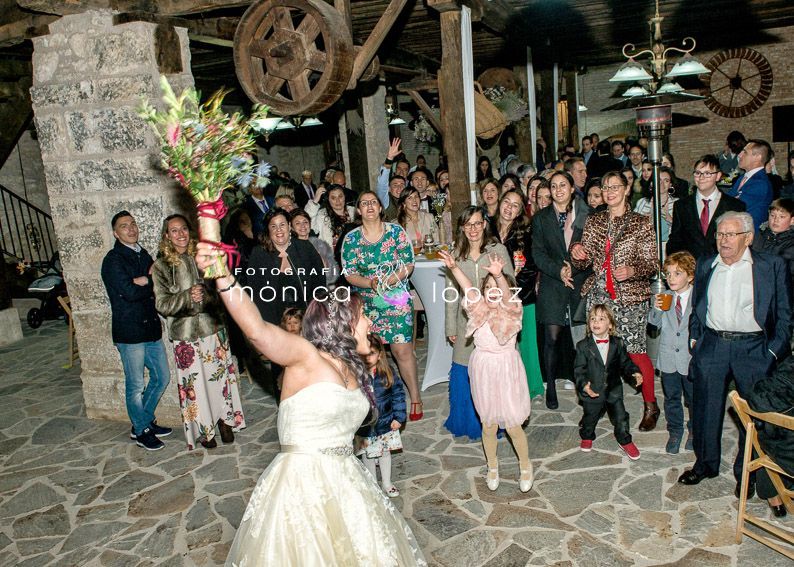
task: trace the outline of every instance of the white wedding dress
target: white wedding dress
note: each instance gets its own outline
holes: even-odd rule
[[[332,382],[319,382],[305,388],[282,402],[279,408],[278,429],[282,450],[261,476],[253,492],[231,548],[226,565],[237,567],[282,567],[423,566],[427,564],[408,525],[357,458],[353,456],[352,443],[355,432],[367,415],[370,406],[361,390],[352,391]]]

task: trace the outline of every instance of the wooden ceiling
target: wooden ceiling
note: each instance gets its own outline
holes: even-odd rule
[[[480,70],[493,66],[523,65],[526,45],[532,47],[536,66],[543,67],[557,61],[567,66],[588,66],[622,61],[620,47],[629,41],[645,46],[648,42],[647,18],[653,13],[653,0],[460,0],[474,7],[474,13],[485,11],[485,16],[474,24],[473,39],[475,65]],[[61,15],[96,8],[109,8],[138,17],[157,19],[174,18],[188,26],[192,36],[193,68],[198,83],[233,79],[230,44],[238,19],[250,2],[224,0],[0,0],[0,49],[7,54],[30,54],[29,37],[46,33],[46,25]],[[667,44],[689,35],[697,38],[699,50],[722,48],[775,41],[774,28],[794,25],[794,0],[660,0],[660,12],[664,17],[663,30]],[[381,47],[379,56],[391,81],[398,82],[410,78],[409,71],[423,68],[435,73],[441,58],[439,15],[421,0],[408,0],[408,4]],[[389,0],[350,0],[354,43],[362,44],[388,4]]]

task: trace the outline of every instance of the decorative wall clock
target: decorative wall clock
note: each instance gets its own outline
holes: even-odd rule
[[[745,117],[759,109],[766,101],[771,93],[773,84],[773,73],[771,65],[761,53],[749,48],[735,48],[716,53],[706,65],[713,72],[705,78],[707,98],[703,101],[709,109],[720,116],[731,118]]]

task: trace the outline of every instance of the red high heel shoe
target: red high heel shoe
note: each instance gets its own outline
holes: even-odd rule
[[[409,421],[417,421],[423,418],[423,402],[411,402],[411,411],[409,415]],[[418,411],[415,410],[418,408]]]

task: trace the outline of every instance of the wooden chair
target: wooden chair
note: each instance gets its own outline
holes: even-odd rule
[[[68,363],[62,367],[68,369],[72,368],[75,360],[79,359],[79,350],[76,343],[74,321],[70,304],[70,298],[67,296],[59,296],[57,299],[64,310],[68,319],[69,330],[68,351]]]
[[[746,489],[750,473],[761,468],[765,469],[789,514],[794,513],[793,490],[786,489],[780,475],[790,478],[794,478],[787,473],[768,456],[759,444],[756,426],[753,420],[763,421],[785,429],[794,430],[794,417],[776,413],[760,413],[752,410],[744,399],[735,390],[728,395],[746,431],[746,437],[741,484],[741,495],[738,512],[736,536],[737,543],[741,542],[744,534],[794,560],[794,535],[794,531],[781,528],[747,512],[746,506],[747,502]],[[747,524],[752,524],[774,536],[789,545],[783,545],[778,541],[751,529]]]

